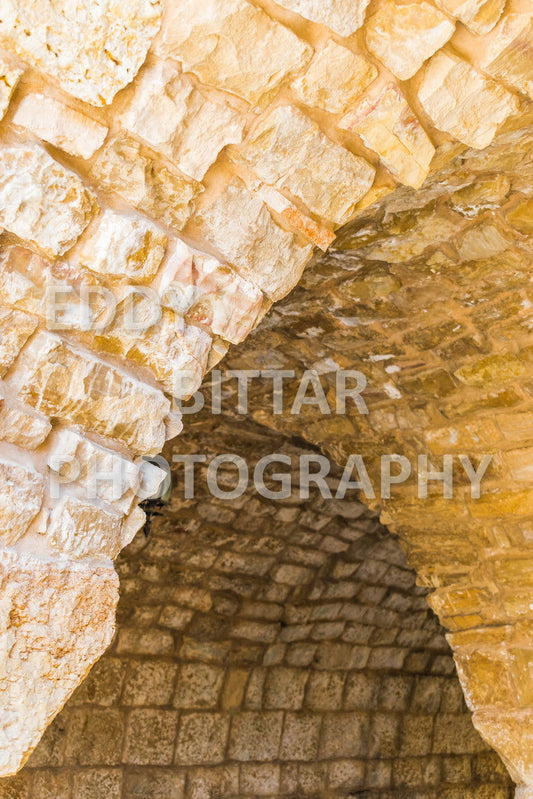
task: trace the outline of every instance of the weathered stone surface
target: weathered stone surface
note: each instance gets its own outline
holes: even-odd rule
[[[0,439],[26,449],[35,449],[45,441],[51,430],[51,423],[46,417],[20,405],[13,401],[2,398],[0,393]]]
[[[0,305],[0,377],[4,376],[16,359],[19,353],[27,341],[34,332],[37,326],[36,320],[27,314]]]
[[[262,292],[254,285],[214,258],[196,252],[179,240],[174,240],[172,249],[161,272],[157,287],[162,303],[169,306],[184,318],[186,322],[201,326],[233,343],[240,343],[258,323],[263,312],[264,300]]]
[[[350,36],[358,30],[363,23],[366,10],[370,0],[338,0],[334,3],[324,3],[319,0],[277,0],[278,4],[314,22],[326,25],[339,35],[346,37]]]
[[[97,155],[91,167],[92,177],[102,186],[109,191],[115,192],[136,208],[163,222],[176,230],[181,230],[192,213],[193,202],[202,189],[200,184],[168,169],[143,150],[141,144],[126,136],[119,136],[110,141]]]
[[[208,0],[200,5],[194,0],[187,0],[176,6],[170,3],[166,8],[161,40],[157,49],[164,55],[179,59],[183,64],[185,71],[191,71],[204,83],[235,93],[252,103],[258,102],[262,96],[274,90],[282,80],[301,70],[311,57],[312,49],[287,28],[275,22],[261,10],[252,6],[245,0]]]
[[[32,93],[25,96],[18,106],[13,117],[14,124],[25,128],[41,139],[62,149],[71,155],[87,159],[91,157],[102,145],[108,132],[108,128],[85,115],[65,105],[52,97],[36,93]]]
[[[0,149],[0,169],[3,177],[0,186],[0,225],[21,238],[34,244],[49,255],[60,255],[70,248],[87,226],[93,214],[94,202],[92,195],[77,176],[53,160],[42,147],[25,145],[11,146],[2,145]]]
[[[0,60],[0,119],[4,116],[7,110],[14,90],[24,71],[19,67],[12,65],[9,61],[2,57]]]
[[[268,184],[289,192],[303,201],[312,212],[339,225],[352,216],[357,201],[363,197],[373,183],[374,170],[366,161],[329,140],[308,117],[293,106],[279,106],[256,126],[236,153],[236,159],[242,162]]]
[[[298,98],[304,103],[321,108],[331,113],[340,113],[347,110],[377,76],[378,69],[362,55],[337,44],[334,40],[329,40],[326,46],[316,53],[306,72],[293,82],[292,86]]]
[[[105,276],[129,279],[143,283],[153,279],[164,257],[167,242],[167,238],[161,229],[142,218],[122,215],[107,209],[94,223],[83,242],[75,251],[73,257],[81,266]]]
[[[262,202],[250,194],[240,182],[235,181],[209,206],[202,210],[198,220],[203,234],[242,275],[260,288],[272,300],[279,299],[290,291],[298,281],[311,254],[311,247],[301,245],[293,234],[288,233],[277,225]]]
[[[271,186],[254,181],[251,187],[254,193],[258,197],[273,211],[285,220],[287,224],[323,250],[325,252],[335,238],[335,234],[331,225],[322,224],[313,219],[310,212],[304,211],[279,191]]]
[[[84,566],[71,561],[53,562],[2,551],[0,555],[0,662],[0,695],[2,703],[2,720],[0,726],[0,774],[13,774],[25,761],[48,725],[93,663],[106,649],[113,637],[115,608],[118,598],[118,580],[112,567]]]
[[[115,558],[121,548],[121,515],[109,508],[105,509],[94,503],[71,496],[65,496],[55,504],[50,516],[46,532],[46,539],[52,548],[76,560],[91,557],[102,558]]]
[[[14,462],[2,459],[0,463],[0,538],[3,544],[9,545],[17,542],[26,532],[31,523],[41,508],[44,492],[44,480],[41,474],[32,469]]]
[[[365,97],[358,105],[356,110],[347,114],[339,123],[339,127],[358,133],[368,147],[378,153],[382,161],[395,177],[403,183],[419,189],[427,176],[435,149],[422,126],[399,90],[396,86],[390,85],[376,95]]]
[[[120,440],[133,449],[148,454],[160,451],[166,439],[165,420],[169,410],[170,404],[163,394],[126,373],[113,368],[95,357],[73,347],[50,334],[39,333],[26,350],[25,357],[15,378],[20,398],[33,407],[51,416],[56,416]]]
[[[217,102],[200,94],[189,78],[178,71],[177,67],[170,62],[158,62],[144,70],[136,84],[134,93],[120,118],[124,127],[144,140],[155,149],[167,156],[183,172],[200,182],[209,168],[216,160],[219,153],[227,144],[241,142],[245,118],[219,98]]]
[[[425,61],[444,45],[453,34],[455,26],[447,16],[425,1],[399,5],[392,0],[388,0],[386,4],[380,7],[376,13],[370,17],[365,28],[366,41],[369,50],[389,68],[393,74],[401,80],[407,80],[417,72]]]
[[[142,65],[152,40],[159,28],[161,14],[159,0],[132,0],[126,5],[117,0],[102,5],[88,6],[78,0],[4,0],[0,25],[0,34],[19,54],[33,65],[56,79],[64,90],[89,103],[99,106],[109,103],[117,92],[129,83]]]
[[[504,17],[498,26],[483,43],[480,58],[480,63],[484,71],[494,78],[516,87],[533,99],[533,18],[530,14],[510,14]]]
[[[470,28],[474,33],[482,35],[487,33],[495,26],[504,10],[505,4],[505,0],[435,0],[437,6],[458,19]]]
[[[518,111],[517,99],[505,89],[475,70],[462,60],[449,53],[440,52],[433,57],[426,67],[418,92],[418,97],[428,115],[439,130],[446,131],[463,143],[478,149],[482,149],[490,144],[496,134],[498,127],[512,114]]]

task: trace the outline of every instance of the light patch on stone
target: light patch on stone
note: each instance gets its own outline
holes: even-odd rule
[[[371,0],[330,0],[330,2],[323,2],[323,0],[276,0],[278,4],[314,22],[327,26],[336,33],[344,37],[352,36],[363,24],[366,10]]]
[[[24,408],[4,398],[0,398],[0,439],[23,448],[32,450],[41,445],[47,438],[51,430],[51,423],[47,418],[29,409]]]
[[[8,46],[13,47],[18,54],[34,66],[57,80],[61,88],[82,100],[99,107],[111,102],[117,92],[131,82],[143,63],[151,43],[160,26],[161,11],[159,0],[106,0],[93,0],[89,4],[83,0],[3,0],[0,24],[0,35]]]
[[[387,66],[393,74],[401,80],[407,80],[419,70],[423,63],[447,42],[455,31],[455,26],[448,17],[429,3],[425,1],[400,5],[392,0],[388,0],[368,21],[365,27],[366,42],[370,51]]]
[[[36,329],[37,325],[37,321],[32,317],[22,312],[5,307],[0,305],[0,377],[4,376],[15,360],[26,342]]]
[[[294,81],[292,86],[298,98],[307,105],[318,107],[330,113],[342,113],[351,106],[377,76],[378,72],[377,68],[363,56],[337,44],[334,40],[329,40],[325,48],[316,53],[308,69],[304,75]]]
[[[292,227],[324,251],[326,251],[335,238],[335,234],[332,229],[317,222],[307,213],[305,213],[292,202],[277,190],[264,184],[253,186],[254,193],[263,200],[270,209],[278,214]]]
[[[479,35],[483,35],[489,32],[496,25],[502,14],[507,0],[435,0],[435,4],[444,11],[448,13],[461,21],[475,33]]]
[[[533,98],[533,14],[512,14],[505,16],[497,27],[485,41],[483,45],[483,51],[480,61],[480,66],[492,77],[514,86],[524,93]]]
[[[142,218],[118,214],[108,208],[94,223],[87,237],[73,255],[75,261],[84,267],[98,274],[143,282],[153,279],[163,259],[168,239],[157,226]]]
[[[36,136],[74,156],[88,159],[101,147],[106,137],[108,128],[51,97],[40,94],[28,94],[22,99],[13,117],[14,124],[25,128]]]
[[[247,138],[242,146],[235,150],[235,160],[242,162],[264,182],[281,190],[287,191],[304,202],[311,212],[338,225],[344,224],[353,214],[355,206],[371,187],[376,172],[366,161],[333,142],[323,134],[314,122],[293,106],[279,106],[262,119]]]
[[[44,492],[44,480],[41,474],[32,469],[10,461],[2,459],[0,463],[0,541],[6,545],[12,545],[24,536],[33,520],[41,508]]]
[[[0,56],[0,120],[4,116],[8,108],[13,93],[19,80],[23,73],[23,69],[12,65]]]
[[[5,776],[13,774],[22,766],[50,723],[93,664],[107,648],[113,636],[115,611],[118,598],[118,578],[113,568],[64,561],[51,562],[0,550],[0,694],[2,706],[0,729],[0,775]]]
[[[95,205],[93,196],[77,176],[52,159],[41,146],[4,146],[0,146],[0,225],[20,238],[34,244],[50,256],[61,255],[72,246],[87,226],[94,212]]]
[[[167,5],[161,40],[156,46],[159,53],[182,61],[185,71],[192,71],[203,83],[229,91],[253,103],[276,88],[282,80],[300,71],[308,63],[313,49],[287,28],[271,19],[266,13],[243,0],[182,0]]]
[[[418,92],[418,97],[424,109],[437,128],[450,134],[461,142],[477,149],[483,149],[491,143],[500,125],[512,114],[518,112],[518,100],[503,87],[482,75],[461,59],[450,53],[439,52],[427,63]]]
[[[216,160],[220,151],[229,143],[239,143],[242,139],[244,117],[228,105],[205,97],[194,86],[191,80],[169,62],[159,62],[143,70],[135,85],[135,91],[120,119],[124,127],[144,140],[154,148],[165,155],[183,172],[198,181],[202,180],[207,170]]]
[[[264,296],[258,288],[216,259],[192,250],[183,242],[176,240],[162,271],[158,285],[158,291],[164,304],[169,306],[189,323],[200,325],[233,343],[240,343],[258,323],[262,315]]]
[[[242,275],[260,288],[273,301],[281,299],[297,284],[311,255],[312,247],[299,244],[295,236],[278,226],[263,203],[246,190],[240,181],[234,181],[207,208],[203,209],[198,219],[203,234],[207,240],[215,246],[229,263],[234,265]]]
[[[26,349],[14,378],[21,400],[48,416],[54,416],[121,441],[136,452],[153,455],[161,450],[165,441],[165,421],[171,405],[162,393],[128,374],[112,367],[92,355],[75,348],[53,335],[41,331]]]
[[[377,95],[366,97],[359,104],[356,110],[345,116],[339,124],[340,127],[359,134],[366,146],[378,153],[383,163],[400,182],[418,188],[422,185],[429,172],[430,165],[435,149],[416,116],[397,87],[393,85],[389,85]]]
[[[51,514],[45,536],[50,546],[63,554],[76,559],[92,557],[116,557],[121,549],[121,515],[110,509],[106,510],[93,503],[69,495],[56,502]]]
[[[182,229],[192,213],[193,201],[202,190],[201,184],[169,170],[146,153],[140,143],[123,135],[114,139],[97,154],[91,168],[91,175],[104,189],[114,192],[138,209],[178,231]]]

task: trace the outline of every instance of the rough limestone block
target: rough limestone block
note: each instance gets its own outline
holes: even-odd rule
[[[0,35],[8,45],[34,66],[56,79],[64,90],[89,103],[100,106],[110,103],[116,93],[132,80],[143,63],[152,40],[159,28],[161,13],[159,0],[110,0],[105,3],[87,3],[82,0],[3,0],[0,24]]]
[[[17,108],[13,118],[13,123],[30,131],[36,136],[63,150],[71,155],[88,159],[102,146],[108,131],[107,127],[51,97],[35,93],[30,93],[24,97]]]
[[[47,727],[92,665],[105,651],[113,637],[115,609],[118,599],[118,579],[112,567],[85,565],[66,560],[53,562],[0,550],[0,693],[2,708],[0,728],[0,775],[5,776],[15,773],[24,763]]]
[[[348,37],[357,31],[363,24],[366,10],[370,0],[335,0],[335,2],[323,2],[323,0],[277,0],[278,4],[314,22],[326,25],[341,36]]]
[[[0,225],[20,238],[34,244],[50,256],[61,255],[72,246],[87,226],[94,212],[94,198],[77,176],[53,160],[41,146],[0,146],[0,171],[3,175],[0,190]]]
[[[109,191],[115,192],[136,208],[177,230],[182,229],[192,213],[193,201],[203,189],[199,183],[169,170],[145,152],[141,144],[128,137],[121,136],[114,139],[97,154],[91,168],[91,175],[98,184]]]
[[[504,10],[506,0],[435,0],[435,4],[443,10],[461,21],[475,33],[481,35],[488,33],[495,26]]]
[[[351,106],[377,76],[378,72],[377,68],[363,56],[337,44],[333,40],[329,40],[326,46],[315,55],[307,71],[291,85],[298,98],[307,105],[318,107],[330,113],[342,113]]]
[[[202,233],[239,272],[262,290],[273,301],[281,299],[297,284],[311,255],[312,247],[300,245],[295,236],[278,226],[263,203],[248,192],[240,181],[234,181],[210,205],[203,209],[198,219]]]
[[[122,441],[136,452],[153,455],[161,450],[166,439],[165,421],[171,405],[162,393],[128,374],[112,367],[97,358],[62,341],[56,336],[41,332],[33,339],[20,360],[14,380],[19,392],[20,399],[49,416],[55,416]]]
[[[86,238],[74,254],[74,260],[82,266],[102,275],[143,282],[153,279],[160,265],[165,253],[167,238],[157,226],[140,217],[133,217],[115,213],[107,208],[94,223]]]
[[[516,87],[521,91],[533,98],[533,14],[510,14],[504,17],[501,22],[484,43],[480,64],[484,71],[494,78]]]
[[[258,288],[216,259],[191,250],[183,241],[175,240],[172,250],[161,272],[157,287],[162,303],[169,306],[189,323],[201,326],[233,343],[240,343],[258,323],[262,315],[264,303],[264,296]]]
[[[4,376],[17,357],[23,346],[36,329],[37,325],[37,321],[32,317],[26,314],[0,305],[0,377]]]
[[[461,142],[477,149],[483,149],[491,143],[500,125],[512,114],[518,112],[518,100],[504,88],[475,70],[464,61],[450,53],[439,52],[427,63],[418,92],[418,97],[426,112],[437,128],[450,134]]]
[[[455,26],[447,16],[425,1],[401,5],[389,0],[368,20],[365,30],[366,42],[370,51],[388,67],[393,74],[401,80],[407,80],[419,70],[423,63],[447,42],[455,31]]]
[[[54,484],[53,490],[59,494],[69,491],[74,483],[83,489],[86,498],[112,504],[116,509],[124,514],[130,511],[135,494],[139,488],[141,480],[140,467],[130,459],[112,450],[94,443],[85,436],[75,430],[63,429],[54,435],[47,457],[47,463],[52,472],[51,480]]]
[[[277,87],[282,80],[302,70],[312,55],[312,48],[301,40],[291,31],[273,20],[261,10],[254,7],[245,0],[205,0],[201,3],[196,0],[183,0],[179,4],[169,3],[166,9],[161,41],[157,45],[158,53],[181,60],[185,71],[192,71],[203,83],[230,91],[253,103]]]
[[[304,202],[310,211],[338,225],[347,221],[353,213],[355,206],[371,187],[376,172],[366,161],[333,142],[322,133],[314,122],[293,106],[279,106],[261,120],[235,154],[236,160],[242,162],[264,182],[281,190],[286,190]]]
[[[101,349],[120,355],[148,368],[168,393],[175,397],[188,397],[198,389],[206,371],[212,340],[206,332],[195,326],[187,324],[183,318],[167,307],[161,307],[159,296],[146,296],[135,288],[125,294],[124,299],[118,303],[113,323],[98,339],[98,344]]]
[[[32,450],[41,445],[47,438],[51,430],[51,423],[46,417],[22,406],[13,401],[0,397],[0,439],[23,448]]]
[[[33,469],[2,458],[0,462],[0,539],[3,544],[12,545],[24,536],[33,520],[40,510],[42,505],[44,490],[44,477]]]
[[[227,144],[241,142],[244,123],[244,117],[221,100],[216,101],[204,96],[195,88],[190,78],[180,73],[177,67],[169,62],[159,62],[143,70],[135,85],[135,91],[120,118],[124,127],[165,155],[184,173],[200,182],[209,168],[216,160],[219,153]]]
[[[273,211],[285,220],[289,226],[299,232],[315,245],[326,251],[335,238],[335,234],[331,225],[322,224],[313,219],[309,212],[305,212],[283,194],[274,188],[265,184],[254,181],[250,187],[257,196]]]
[[[121,548],[121,530],[122,516],[111,508],[104,509],[96,504],[71,496],[65,496],[54,504],[45,535],[47,541],[52,548],[76,560],[91,557],[104,557],[113,558],[117,556]]]
[[[364,98],[353,112],[348,113],[339,123],[340,127],[359,134],[366,146],[378,153],[383,163],[400,182],[418,188],[422,185],[427,176],[435,149],[416,116],[397,87],[390,84],[376,96],[374,95]]]
[[[4,116],[7,110],[13,93],[19,80],[23,73],[23,69],[12,65],[2,57],[0,57],[0,120]]]

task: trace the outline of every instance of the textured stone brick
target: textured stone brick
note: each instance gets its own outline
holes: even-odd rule
[[[488,33],[498,21],[502,13],[505,6],[505,0],[436,0],[436,5],[445,11],[454,16],[470,28],[475,33],[482,35]]]
[[[240,761],[256,760],[261,761],[276,759],[279,751],[282,729],[283,713],[278,711],[258,712],[249,711],[237,714],[233,717],[230,735],[229,754],[230,758]]]
[[[350,36],[363,25],[365,12],[370,0],[355,0],[355,2],[347,2],[347,0],[339,0],[334,4],[324,4],[318,0],[278,0],[278,4],[314,22],[327,25],[336,33],[342,36]]]
[[[223,762],[227,742],[230,720],[221,714],[213,713],[188,713],[181,717],[179,732],[176,747],[175,763],[182,765],[188,765],[209,763],[214,764]]]
[[[165,710],[133,709],[129,716],[125,747],[125,762],[133,764],[168,765],[172,763],[177,722],[177,714],[173,711]]]
[[[125,683],[123,698],[124,704],[139,705],[170,705],[172,697],[178,668],[176,664],[165,661],[152,661],[133,663]]]
[[[198,663],[182,665],[178,675],[174,705],[179,708],[188,709],[213,708],[217,703],[224,679],[224,671],[219,667]]]

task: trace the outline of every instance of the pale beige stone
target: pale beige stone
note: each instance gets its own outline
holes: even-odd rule
[[[262,199],[269,208],[281,216],[288,224],[324,251],[326,251],[335,238],[335,234],[332,228],[314,220],[309,213],[305,213],[285,196],[275,189],[264,184],[258,183],[252,187],[255,194]]]
[[[428,115],[437,128],[448,133],[465,144],[478,149],[483,149],[491,143],[500,125],[512,114],[518,112],[518,103],[516,98],[504,88],[475,70],[464,61],[452,54],[440,51],[427,63],[418,92],[418,97]]]
[[[113,637],[115,609],[118,599],[118,579],[112,567],[86,565],[67,560],[51,561],[0,550],[0,699],[2,707],[2,722],[0,726],[0,775],[5,776],[15,773],[24,763],[47,727],[92,665],[105,651]]]
[[[263,294],[257,287],[214,258],[191,250],[184,242],[176,240],[161,273],[157,288],[163,304],[168,305],[188,322],[202,326],[233,343],[240,343],[258,323],[262,315],[264,302]]]
[[[135,85],[135,91],[121,117],[123,126],[166,156],[183,172],[200,182],[209,168],[216,160],[220,152],[227,144],[241,142],[245,118],[226,103],[205,97],[196,89],[188,76],[184,75],[170,62],[159,62],[143,70]]]
[[[51,430],[51,424],[48,418],[14,402],[0,397],[0,439],[23,448],[32,450],[40,446],[47,438]]]
[[[94,212],[94,198],[78,177],[52,159],[44,149],[36,145],[4,146],[0,147],[0,171],[2,175],[0,186],[0,225],[24,240],[34,244],[47,254],[53,256],[62,254],[71,247],[87,226]]]
[[[140,217],[128,216],[106,209],[100,217],[96,219],[87,237],[74,253],[74,260],[82,266],[102,275],[144,282],[151,280],[157,272],[165,253],[167,238],[159,227]]]
[[[14,124],[25,128],[38,137],[74,156],[88,159],[101,147],[106,137],[108,128],[85,115],[65,105],[52,97],[35,93],[30,93],[23,98],[17,108],[13,117]]]
[[[335,0],[331,2],[323,2],[323,0],[277,0],[278,4],[314,22],[326,25],[341,36],[348,37],[357,31],[363,24],[366,10],[371,0]]]
[[[444,11],[457,18],[467,26],[475,33],[481,35],[488,33],[497,23],[505,7],[506,0],[435,0],[436,5]]]
[[[152,40],[159,28],[161,15],[159,0],[109,0],[105,3],[87,3],[82,0],[3,0],[0,24],[0,36],[26,60],[57,80],[63,89],[82,100],[97,106],[108,104],[119,90],[132,80],[143,63]]]
[[[236,161],[242,162],[264,182],[281,190],[286,190],[306,204],[310,211],[338,225],[344,224],[353,214],[355,205],[371,187],[376,171],[363,159],[354,155],[325,136],[311,119],[293,106],[279,106],[259,122],[235,154]]]
[[[10,100],[19,80],[23,73],[23,69],[15,66],[1,56],[0,58],[0,120],[4,116],[9,106]]]
[[[22,312],[14,310],[0,305],[0,377],[4,376],[15,360],[26,342],[36,329],[37,325],[37,321],[32,317]]]
[[[35,469],[1,458],[0,463],[0,541],[6,545],[14,544],[26,533],[31,523],[41,509],[44,493],[44,478]]]
[[[395,85],[389,85],[378,94],[364,98],[353,112],[346,115],[338,125],[342,128],[359,134],[366,146],[378,153],[383,163],[398,180],[408,185],[419,188],[427,177],[435,149],[419,121],[400,91]]]
[[[446,15],[424,0],[400,5],[392,0],[388,0],[375,14],[370,17],[365,27],[366,42],[370,51],[388,67],[393,74],[401,80],[407,80],[419,70],[423,63],[447,42],[455,31],[455,26]]]
[[[326,46],[316,54],[306,72],[293,82],[292,86],[298,98],[305,104],[318,107],[330,113],[342,113],[351,106],[377,76],[378,72],[377,68],[363,56],[329,40]]]
[[[109,191],[115,192],[135,207],[176,230],[181,230],[191,215],[194,201],[203,188],[199,183],[169,170],[146,153],[140,143],[128,137],[120,136],[111,141],[97,154],[91,168],[92,178]]]
[[[70,345],[51,334],[40,332],[28,346],[13,379],[21,400],[48,416],[55,416],[122,441],[133,450],[145,454],[154,454],[161,450],[166,438],[165,421],[171,405],[162,393],[128,374],[110,366],[96,357]]]
[[[96,504],[71,496],[65,496],[54,504],[46,532],[46,539],[52,548],[74,559],[110,557],[115,558],[121,549],[121,530],[122,516],[110,508],[104,509]]]
[[[497,80],[510,84],[529,96],[533,99],[533,14],[512,14],[506,15],[484,43],[480,59],[480,63],[484,71]]]
[[[312,56],[312,48],[300,39],[289,29],[274,21],[260,9],[254,7],[245,0],[205,0],[201,3],[196,0],[183,0],[178,4],[167,4],[161,40],[157,47],[159,53],[181,60],[185,70],[193,72],[203,83],[230,91],[253,103],[277,87],[282,80],[300,71]]]
[[[260,288],[271,299],[275,301],[286,295],[298,282],[311,255],[312,247],[300,245],[295,236],[279,227],[273,219],[263,203],[248,192],[240,182],[234,181],[207,208],[203,209],[198,219],[203,235],[219,250],[223,257],[245,277]]]

